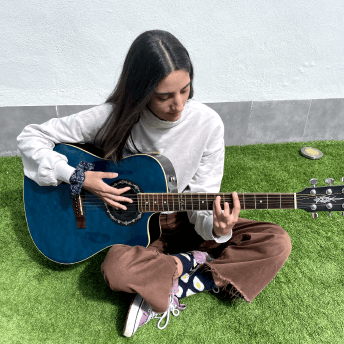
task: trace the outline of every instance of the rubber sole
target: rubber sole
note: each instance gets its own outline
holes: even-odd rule
[[[141,309],[144,300],[138,293],[133,299],[129,307],[125,323],[123,330],[123,335],[127,337],[131,337],[137,330],[143,313]]]

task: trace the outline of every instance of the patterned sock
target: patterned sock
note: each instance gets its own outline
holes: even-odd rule
[[[210,273],[203,273],[197,270],[192,274],[190,275],[187,273],[181,276],[178,282],[178,292],[175,294],[179,300],[183,298],[203,291],[207,291],[217,287]]]
[[[192,253],[190,252],[186,252],[188,253],[171,254],[171,256],[173,256],[179,258],[181,262],[183,267],[183,271],[182,274],[183,275],[189,272],[197,266],[197,263]]]

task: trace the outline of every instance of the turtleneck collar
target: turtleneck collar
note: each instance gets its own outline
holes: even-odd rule
[[[159,118],[154,114],[147,107],[142,111],[141,120],[152,127],[166,129],[171,128],[177,126],[183,119],[186,113],[186,109],[187,107],[188,101],[187,101],[179,119],[176,121],[170,121],[162,120]]]

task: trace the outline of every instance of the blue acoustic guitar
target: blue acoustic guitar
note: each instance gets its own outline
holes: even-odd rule
[[[147,246],[160,237],[159,213],[169,211],[187,211],[212,210],[215,198],[221,195],[221,207],[226,200],[232,208],[232,193],[178,193],[176,173],[172,164],[166,157],[160,154],[140,154],[127,157],[116,164],[100,157],[94,146],[86,145],[57,144],[53,150],[68,157],[68,164],[75,167],[82,161],[95,163],[95,171],[119,173],[118,179],[103,179],[107,184],[116,188],[131,187],[123,196],[133,199],[133,203],[124,203],[128,210],[116,210],[91,193],[85,191],[75,200],[70,199],[70,184],[62,183],[57,186],[40,186],[25,175],[24,180],[24,200],[27,223],[32,238],[39,251],[50,260],[62,264],[73,264],[84,260],[112,245],[119,244]],[[341,210],[344,206],[344,187],[340,186],[315,187],[316,179],[311,179],[312,188],[307,188],[298,193],[246,193],[238,194],[242,210],[249,209],[303,209],[317,215],[314,211]]]

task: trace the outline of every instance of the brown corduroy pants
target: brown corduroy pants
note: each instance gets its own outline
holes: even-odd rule
[[[119,290],[130,293],[139,293],[152,308],[156,312],[162,313],[168,309],[170,291],[177,272],[174,258],[168,254],[180,253],[195,250],[208,252],[215,259],[201,268],[211,274],[215,284],[231,298],[241,297],[250,303],[270,282],[276,275],[287,259],[291,251],[291,243],[290,238],[286,231],[276,224],[239,218],[233,229],[233,236],[227,243],[219,244],[214,241],[204,241],[196,232],[193,225],[189,222],[186,212],[176,212],[168,215],[160,214],[161,237],[146,248],[141,246],[114,245],[109,251],[101,267],[104,279],[112,290]]]

